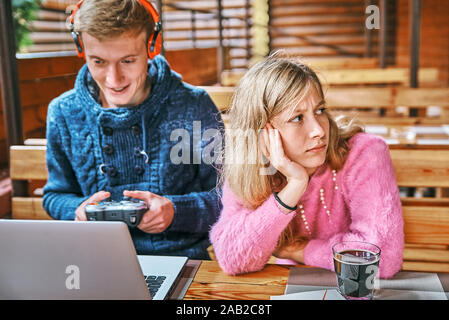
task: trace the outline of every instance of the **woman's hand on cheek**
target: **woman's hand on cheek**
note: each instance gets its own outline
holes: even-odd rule
[[[292,179],[297,180],[303,182],[309,180],[309,176],[305,168],[301,165],[293,161],[285,154],[279,130],[275,128],[268,122],[262,133],[262,139],[261,147],[262,151],[274,168],[278,170],[286,177],[288,181]]]
[[[285,154],[280,133],[269,122],[261,134],[261,142],[260,146],[262,151],[275,169],[279,171],[286,177],[287,183],[281,191],[277,195],[282,202],[279,207],[285,213],[290,213],[291,209],[287,208],[284,204],[291,208],[295,207],[307,188],[309,180],[309,176],[305,168],[297,162],[293,161]]]

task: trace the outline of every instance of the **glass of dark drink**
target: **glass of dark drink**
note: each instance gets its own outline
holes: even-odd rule
[[[374,293],[374,285],[378,274],[379,262],[381,250],[378,246],[370,243],[358,241],[345,241],[336,244],[332,247],[334,263],[334,268],[337,276],[338,290],[342,296],[349,300],[372,300]]]

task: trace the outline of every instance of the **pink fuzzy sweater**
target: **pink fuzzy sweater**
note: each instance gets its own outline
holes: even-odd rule
[[[279,236],[293,218],[300,225],[300,234],[310,239],[304,250],[304,264],[334,270],[332,250],[332,245],[341,241],[361,240],[376,244],[381,248],[380,277],[389,278],[401,269],[404,240],[402,211],[398,188],[387,144],[380,137],[360,132],[350,139],[350,151],[344,166],[340,171],[334,172],[325,164],[318,168],[310,180],[306,191],[300,199],[296,213],[284,214],[272,194],[257,210],[250,210],[244,207],[241,200],[235,196],[227,184],[224,185],[222,198],[223,208],[219,219],[211,229],[210,236],[218,262],[225,272],[232,275],[261,270],[271,256],[276,246]],[[288,260],[278,260],[278,263],[295,263]]]

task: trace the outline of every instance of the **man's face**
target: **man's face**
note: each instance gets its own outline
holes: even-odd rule
[[[87,65],[90,72],[100,89],[100,97],[105,108],[123,107],[124,106],[128,107],[138,105],[148,96],[150,88],[147,79],[147,61],[148,57],[147,52],[146,33],[142,31],[139,35],[132,32],[127,32],[117,36],[100,40],[87,33],[83,33],[82,37],[86,58]]]

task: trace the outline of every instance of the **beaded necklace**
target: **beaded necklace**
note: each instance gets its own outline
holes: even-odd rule
[[[331,222],[331,213],[330,209],[325,202],[325,192],[324,188],[320,188],[320,201],[322,205],[322,207],[328,217],[329,222]],[[300,203],[299,206],[300,213],[301,215],[300,216],[304,224],[306,230],[310,237],[312,234],[306,217],[304,207],[302,203]],[[332,170],[333,177],[332,179],[334,183],[334,190],[338,190],[337,180],[336,177],[337,173],[336,170]]]

